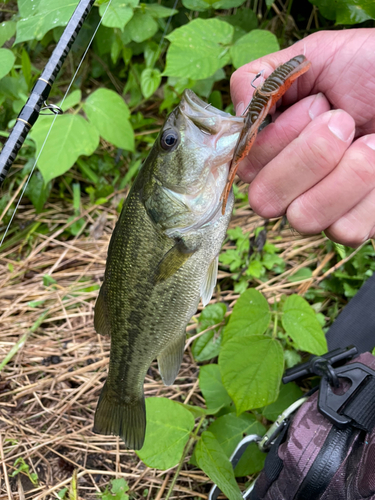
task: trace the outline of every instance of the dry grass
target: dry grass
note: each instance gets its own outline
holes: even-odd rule
[[[118,192],[109,206],[94,206],[81,212],[86,222],[84,229],[90,229],[90,236],[78,236],[68,240],[63,234],[70,212],[60,205],[48,205],[48,211],[38,216],[30,206],[21,207],[13,227],[30,223],[47,222],[49,234],[33,233],[26,244],[24,240],[5,249],[2,253],[0,263],[0,321],[1,327],[0,362],[26,333],[27,340],[2,371],[0,381],[0,449],[2,473],[0,499],[53,499],[64,486],[69,486],[75,468],[78,473],[78,491],[81,499],[95,498],[112,477],[124,477],[128,482],[133,498],[161,499],[173,475],[173,470],[159,471],[148,468],[115,437],[96,435],[91,432],[96,403],[106,375],[110,344],[108,338],[97,335],[93,327],[93,308],[98,291],[89,288],[101,283],[104,271],[108,242],[117,217],[115,207],[119,197]],[[256,285],[270,301],[277,300],[282,293],[296,292],[304,283],[290,283],[286,278],[302,267],[309,266],[316,269],[314,276],[306,285],[316,287],[323,268],[334,255],[327,254],[322,236],[302,237],[286,227],[281,229],[281,220],[268,223],[268,240],[281,249],[281,255],[287,263],[286,272]],[[162,395],[174,399],[200,405],[204,403],[197,382],[198,368],[188,346],[177,382],[171,387],[163,386],[155,365],[151,367],[145,382],[145,396]],[[206,498],[210,483],[203,473],[186,465],[179,475],[172,498]],[[243,227],[250,234],[264,222],[247,207],[237,209],[230,225]],[[24,473],[10,477],[15,468],[14,461],[21,456],[40,480],[36,488]],[[212,301],[225,300],[231,307],[237,298],[233,291],[227,290],[215,294]],[[42,278],[47,274],[57,283],[44,286]],[[221,271],[219,280],[231,275]],[[194,321],[187,330],[194,335]]]

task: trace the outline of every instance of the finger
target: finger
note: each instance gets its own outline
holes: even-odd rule
[[[245,182],[251,182],[259,171],[274,158],[291,142],[296,139],[309,123],[315,118],[330,109],[330,104],[323,94],[319,94],[305,98],[289,108],[278,117],[275,122],[269,125],[258,135],[249,155],[240,163],[238,171],[239,177]]]
[[[315,186],[293,201],[287,211],[288,220],[295,229],[307,233],[317,233],[329,227],[357,205],[375,188],[375,134],[373,134],[356,140],[346,152],[339,164],[331,173]],[[372,214],[368,214],[368,219],[372,219]]]
[[[332,240],[339,243],[356,248],[369,239],[375,236],[375,188],[370,193],[353,208],[325,230],[326,235]]]
[[[284,214],[287,208],[296,198],[300,198],[303,193],[308,192],[325,177],[337,166],[346,150],[350,145],[354,135],[355,125],[351,116],[342,110],[337,110],[324,113],[311,122],[298,137],[294,140],[275,158],[262,169],[249,187],[249,202],[255,212],[266,218],[275,217]],[[298,211],[300,205],[296,204],[294,217],[298,222],[305,220],[306,212],[304,208],[300,215]],[[337,192],[334,188],[333,193]]]

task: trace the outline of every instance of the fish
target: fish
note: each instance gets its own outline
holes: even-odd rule
[[[196,312],[200,299],[204,307],[209,303],[216,285],[219,253],[230,221],[234,200],[232,185],[239,161],[249,152],[271,108],[297,78],[309,69],[311,63],[301,54],[277,68],[256,91],[245,113],[239,117],[233,116],[204,102],[190,90],[185,90],[180,103],[167,118],[125,201],[110,241],[104,278],[95,307],[94,324],[97,333],[111,336],[111,346],[108,376],[101,392],[95,414],[93,431],[100,434],[121,436],[128,448],[137,450],[143,447],[146,429],[146,416],[143,384],[147,372],[153,360],[157,359],[160,374],[165,385],[171,385],[177,376],[184,352],[187,324]]]
[[[245,117],[236,117],[208,105],[190,90],[185,90],[180,103],[167,118],[125,201],[110,241],[104,278],[95,306],[94,325],[98,334],[110,335],[111,343],[108,376],[101,392],[95,414],[93,431],[100,434],[121,436],[128,448],[137,450],[142,448],[145,436],[146,420],[143,382],[151,364],[156,358],[163,383],[171,386],[177,376],[184,352],[187,324],[195,313],[201,299],[204,307],[210,301],[216,284],[218,268],[218,256],[224,240],[231,215],[234,199],[232,190],[228,195],[223,214],[221,195],[226,185],[231,161],[245,122]]]

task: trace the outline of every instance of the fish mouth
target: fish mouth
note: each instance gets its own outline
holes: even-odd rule
[[[223,124],[228,122],[237,129],[242,129],[244,122],[244,117],[237,117],[216,108],[209,103],[205,102],[197,96],[194,92],[189,89],[186,89],[183,94],[179,107],[182,114],[191,120],[201,131],[211,135],[217,134],[223,127]]]

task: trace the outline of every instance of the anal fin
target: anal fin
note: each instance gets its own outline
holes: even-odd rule
[[[163,380],[164,384],[168,386],[172,385],[178,373],[181,363],[184,351],[186,335],[184,331],[184,334],[179,336],[171,342],[168,346],[158,357],[158,362],[159,370]]]
[[[203,307],[207,305],[211,299],[216,285],[217,280],[218,268],[218,256],[216,256],[211,263],[208,269],[205,279],[202,284],[201,289],[201,296]]]

